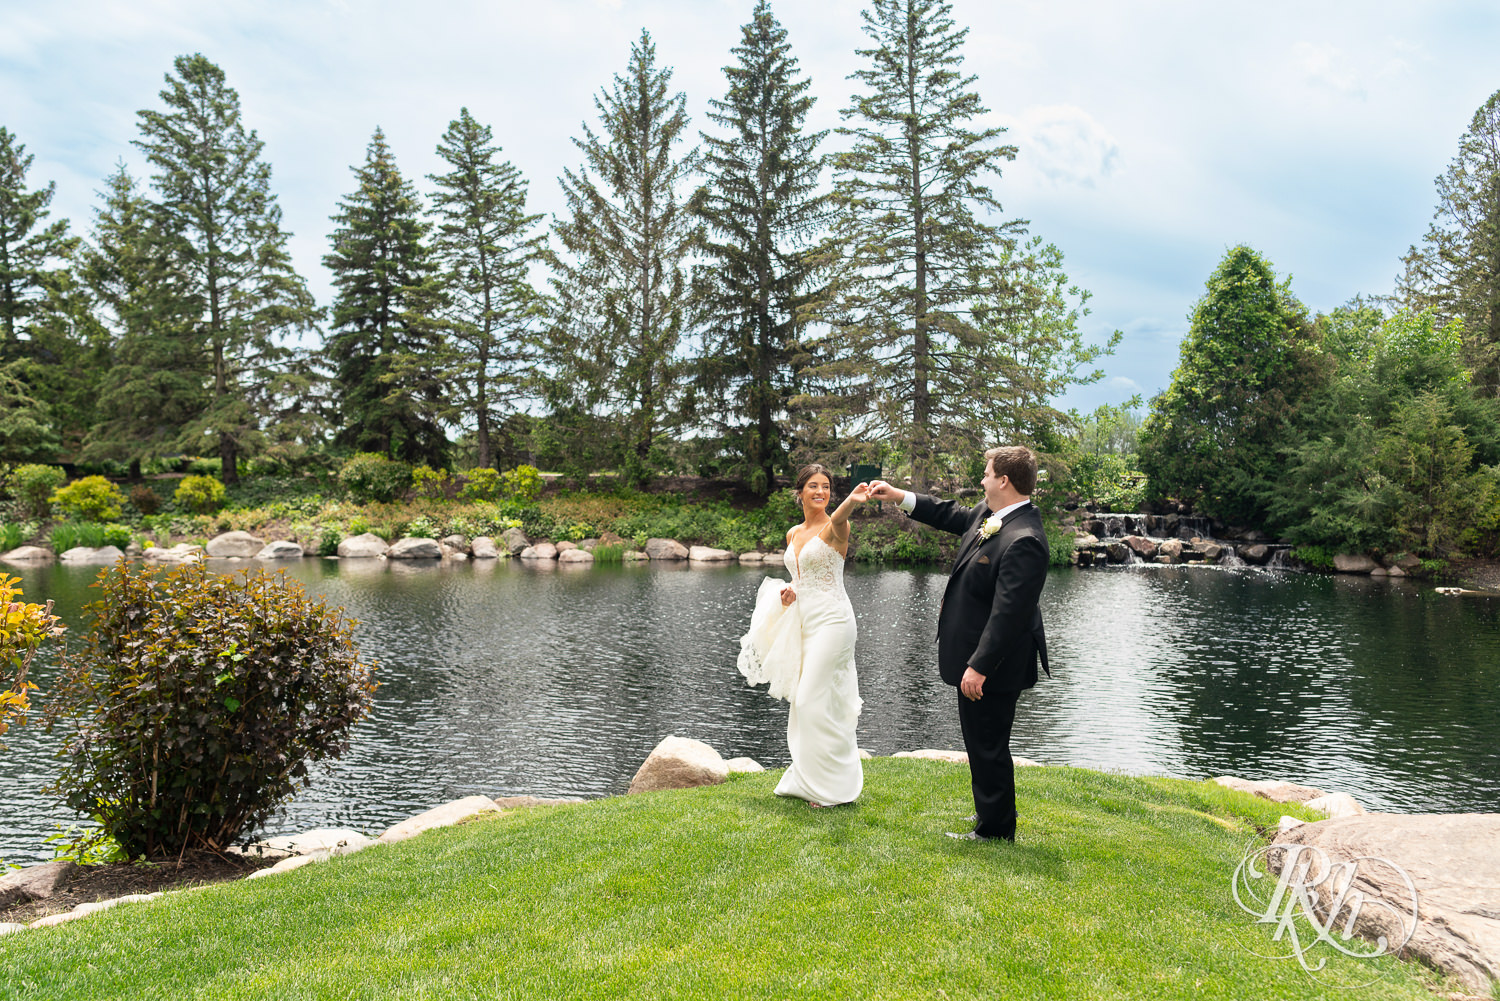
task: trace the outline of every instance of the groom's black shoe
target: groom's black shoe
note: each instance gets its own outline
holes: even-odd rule
[[[1014,842],[1014,837],[990,837],[981,835],[974,831],[967,832],[946,832],[946,836],[957,840],[972,841],[1001,841]]]

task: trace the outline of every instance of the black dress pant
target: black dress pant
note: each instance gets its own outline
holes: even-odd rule
[[[980,700],[972,701],[958,691],[959,716],[971,773],[971,781],[977,821],[974,831],[981,836],[1014,840],[1017,817],[1013,761],[1010,750],[1010,737],[1020,691],[991,691],[986,687]]]

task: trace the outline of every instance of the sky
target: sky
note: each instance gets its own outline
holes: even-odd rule
[[[1005,212],[1063,251],[1070,278],[1093,294],[1084,335],[1100,343],[1116,328],[1125,335],[1099,383],[1070,391],[1061,402],[1086,410],[1166,388],[1203,283],[1229,248],[1246,243],[1267,257],[1311,311],[1329,311],[1357,294],[1389,294],[1405,251],[1427,231],[1435,202],[1434,186],[1476,110],[1499,86],[1500,5],[1491,1],[1210,3],[1167,0],[953,0],[953,19],[969,29],[964,66],[989,111],[979,125],[1005,125],[1020,154],[992,184]],[[424,3],[347,0],[52,0],[0,0],[0,120],[36,158],[27,182],[58,185],[52,212],[86,233],[106,177],[122,159],[139,176],[148,172],[134,147],[138,110],[162,107],[158,95],[177,55],[200,52],[222,67],[241,98],[245,122],[264,139],[294,258],[321,304],[332,300],[323,266],[333,214],[376,126],[384,128],[402,171],[425,190],[439,136],[463,106],[492,129],[507,158],[529,178],[532,211],[562,211],[557,175],[582,159],[572,140],[597,121],[594,98],[628,62],[630,45],[647,29],[700,129],[709,100],[724,94],[723,72],[754,0],[428,0]],[[818,100],[808,125],[836,129],[857,85],[846,78],[862,64],[861,0],[782,0],[773,6]]]

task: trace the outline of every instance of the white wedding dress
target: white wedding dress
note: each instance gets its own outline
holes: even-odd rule
[[[769,683],[771,696],[789,701],[788,740],[792,761],[774,793],[826,805],[853,802],[862,791],[863,775],[854,732],[861,708],[854,657],[856,628],[853,610],[843,585],[844,558],[817,535],[804,545],[799,556],[788,546],[784,558],[798,599],[784,609],[779,596],[786,583],[769,577],[760,587],[749,633],[742,638],[738,666],[751,684]]]

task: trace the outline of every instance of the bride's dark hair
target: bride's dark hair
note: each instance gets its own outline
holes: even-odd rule
[[[821,474],[828,478],[831,490],[833,483],[833,475],[828,468],[819,463],[810,463],[801,468],[796,478],[794,490],[799,494],[810,478],[815,475]]]

